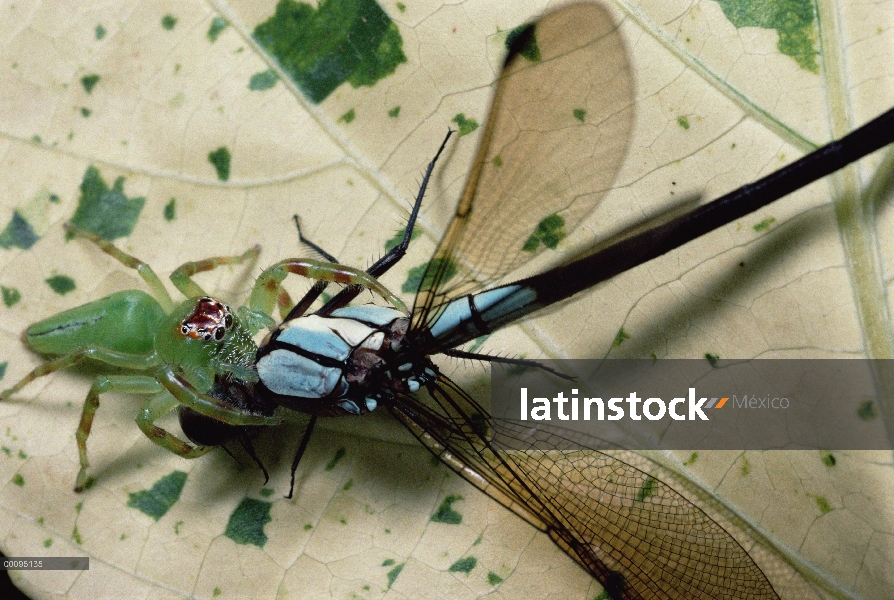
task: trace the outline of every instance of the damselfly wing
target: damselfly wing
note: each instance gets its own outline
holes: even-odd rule
[[[428,354],[447,350],[431,338],[447,337],[462,321],[451,303],[504,277],[556,242],[589,214],[611,187],[624,154],[632,120],[633,87],[622,41],[608,13],[596,5],[583,4],[562,8],[510,36],[510,54],[500,78],[489,120],[456,214],[425,274],[415,305],[409,338]],[[533,450],[536,440],[521,426],[493,419],[477,401],[442,374],[429,387],[430,403],[406,394],[387,404],[391,413],[453,470],[539,527],[601,582],[612,598],[777,598],[765,575],[738,542],[696,505],[646,472],[607,453],[574,451],[559,435],[547,439],[554,451]],[[513,438],[525,451],[501,451],[491,442],[494,434]],[[647,499],[641,491],[651,485]]]

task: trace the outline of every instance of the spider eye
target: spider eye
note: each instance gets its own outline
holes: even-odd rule
[[[226,328],[222,327],[217,327],[214,331],[214,336],[215,340],[219,341],[223,339],[225,335],[226,331]]]
[[[203,340],[206,341],[210,341],[212,337],[210,333],[205,333],[203,336]]]
[[[232,315],[228,314],[227,314],[224,321],[225,327],[228,329],[232,327],[233,323],[233,319]]]

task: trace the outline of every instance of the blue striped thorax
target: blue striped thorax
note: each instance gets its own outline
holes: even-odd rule
[[[275,402],[287,408],[328,416],[366,413],[374,409],[383,398],[393,396],[394,392],[409,393],[419,389],[420,383],[416,376],[417,365],[392,365],[393,359],[404,340],[409,324],[408,316],[395,308],[372,305],[337,308],[330,316],[306,315],[283,323],[262,346],[257,358],[257,369],[261,384],[267,389]]]

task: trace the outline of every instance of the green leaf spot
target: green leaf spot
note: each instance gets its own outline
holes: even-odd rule
[[[390,566],[395,564],[395,560],[393,559],[388,559],[384,560],[381,566],[383,567]]]
[[[387,252],[391,250],[399,244],[402,240],[404,235],[404,231],[402,230],[397,232],[394,236],[385,243],[385,251]],[[415,229],[411,232],[410,241],[414,240],[421,235],[420,230],[413,228]]]
[[[539,62],[541,57],[536,37],[534,24],[527,23],[519,26],[508,33],[505,43],[508,54],[506,61],[511,60],[515,55],[519,55],[532,62]]]
[[[491,334],[486,334],[475,339],[475,340],[472,346],[468,351],[473,353],[477,351],[487,340]]]
[[[454,495],[448,495],[442,502],[436,511],[431,517],[430,521],[456,525],[460,524],[462,521],[462,515],[452,508],[453,503],[463,499],[462,496]]]
[[[19,450],[18,455],[19,458],[23,460],[27,458],[27,454],[22,450]],[[7,363],[4,363],[4,372],[5,370],[5,364]]]
[[[773,217],[769,217],[754,225],[753,228],[756,232],[766,231],[770,226],[776,219]]]
[[[61,201],[58,195],[54,194],[50,194],[48,197],[48,201],[52,203],[59,204]]]
[[[110,190],[95,166],[89,166],[85,173],[80,188],[81,194],[78,200],[78,206],[70,222],[85,230],[91,232],[108,241],[127,236],[132,232],[145,202],[145,197],[128,198],[123,191],[125,177],[118,177]],[[73,234],[67,233],[66,239],[74,238]]]
[[[279,78],[275,71],[268,69],[268,70],[256,73],[250,78],[249,89],[253,91],[262,91],[272,88],[277,82]]]
[[[396,566],[388,572],[386,576],[388,581],[388,588],[390,589],[396,579],[404,567],[404,563]]]
[[[630,335],[627,333],[623,327],[621,327],[616,335],[616,336],[612,343],[612,347],[619,347],[625,340],[630,339]]]
[[[698,457],[698,453],[693,451],[689,458],[685,461],[683,463],[684,466],[692,466],[697,461]]]
[[[353,485],[353,481],[354,480],[350,479],[343,485],[342,490],[346,491],[350,490]]]
[[[227,21],[218,16],[212,19],[209,29],[207,33],[207,37],[211,43],[215,43],[220,34],[228,25]]]
[[[54,292],[60,295],[65,295],[76,288],[75,281],[70,277],[63,275],[56,275],[44,280],[51,288]]]
[[[220,181],[227,181],[230,174],[230,166],[231,156],[229,150],[223,146],[208,154],[208,160],[214,167],[217,173],[217,176]]]
[[[399,115],[401,107],[399,106],[395,106],[395,107],[388,111],[388,115],[393,118],[397,118]]]
[[[405,12],[406,8],[406,6],[402,3],[397,1],[396,6],[401,13]]]
[[[690,128],[690,124],[688,118],[685,116],[678,116],[677,121],[678,125],[685,130],[687,130]]]
[[[39,238],[34,231],[29,223],[18,211],[14,211],[10,221],[0,235],[0,247],[7,249],[14,247],[23,249],[27,249],[34,245]]]
[[[5,362],[0,363],[0,380],[2,380],[5,376],[6,370],[8,365],[8,361],[3,361]],[[4,447],[4,451],[9,449],[5,448]],[[7,455],[8,454],[10,453],[7,451]]]
[[[592,600],[613,600],[611,596],[609,595],[607,591],[604,591],[597,596]]]
[[[351,123],[356,117],[355,109],[352,108],[341,116],[338,120],[343,122],[347,124]]]
[[[156,521],[166,514],[171,507],[178,501],[187,478],[187,473],[180,471],[175,471],[161,478],[153,484],[151,489],[129,494],[128,506],[136,509],[151,517]]]
[[[319,103],[331,94],[338,86],[347,81],[354,87],[371,86],[381,79],[393,73],[397,66],[407,60],[402,50],[402,39],[397,27],[375,0],[321,0],[316,7],[293,0],[279,0],[274,15],[256,27],[253,34],[258,43],[272,56],[311,102]]]
[[[857,409],[857,414],[859,418],[865,421],[871,421],[878,417],[874,404],[874,400],[868,399],[862,402]]]
[[[101,40],[105,37],[106,33],[106,30],[101,24],[97,24],[95,28],[95,36],[97,40]]]
[[[816,496],[815,501],[821,513],[822,514],[826,514],[832,511],[832,508],[825,497],[821,496]]]
[[[260,495],[263,497],[269,497],[274,493],[274,489],[270,488],[262,488],[260,491]]]
[[[45,540],[44,539],[43,545],[46,549],[47,548],[51,547],[53,542],[52,538],[49,538]]]
[[[83,544],[82,543],[82,539],[78,529],[76,525],[73,529],[72,534],[72,539],[79,545]]]
[[[648,476],[646,480],[638,492],[636,498],[638,502],[642,502],[653,495],[655,493],[657,486],[657,481],[653,476]]]
[[[11,307],[18,303],[21,299],[21,294],[18,289],[14,288],[8,288],[4,286],[0,286],[0,292],[2,292],[2,300],[6,307]]]
[[[743,457],[742,462],[740,469],[742,476],[746,476],[750,474],[751,467],[750,462],[747,457]]]
[[[212,592],[213,597],[215,597],[219,596],[222,592],[221,588],[217,587],[215,587]]]
[[[587,111],[581,108],[577,108],[579,109],[573,109],[572,113],[573,113],[574,118],[578,120],[583,123],[585,120],[586,112]]]
[[[335,468],[338,463],[346,454],[345,448],[341,447],[336,452],[333,458],[327,464],[324,469],[326,471],[331,471]]]
[[[492,572],[488,572],[487,578],[488,584],[492,586],[496,586],[503,582],[503,578]]]
[[[169,14],[167,14],[162,18],[161,23],[162,27],[167,30],[173,30],[177,22],[177,18]]]
[[[704,358],[708,361],[712,368],[716,368],[717,364],[721,357],[717,354],[705,353]]]
[[[2,450],[7,456],[11,456],[11,450],[9,447],[5,446],[1,447],[0,446],[0,450]]]
[[[556,249],[559,244],[567,235],[564,229],[565,222],[563,217],[555,213],[543,219],[537,226],[533,234],[527,239],[522,248],[522,251],[532,253],[537,251],[541,243],[551,249]]]
[[[413,293],[419,291],[431,290],[436,284],[441,284],[445,283],[454,277],[457,272],[457,265],[448,259],[436,258],[424,264],[410,269],[408,273],[407,279],[402,286],[402,292],[407,293]]]
[[[721,8],[729,21],[737,28],[748,27],[758,27],[777,30],[778,36],[777,49],[783,54],[792,58],[801,68],[817,74],[819,69],[817,58],[819,53],[816,49],[818,35],[815,23],[815,4],[809,0],[776,0],[772,2],[751,2],[747,0],[718,0]]]
[[[182,520],[178,520],[174,527],[175,535],[179,535],[180,531],[180,527],[183,523],[183,521]]]
[[[313,525],[309,524],[305,524],[303,528],[305,531],[309,531],[309,530],[313,529]]]
[[[835,466],[837,461],[835,457],[832,453],[826,453],[823,455],[822,460],[825,465],[830,468]]]
[[[81,107],[80,111],[83,117],[85,118],[89,117],[92,113],[91,109],[85,107]]]
[[[165,220],[169,222],[174,220],[176,217],[176,199],[172,197],[166,205],[165,205],[163,213]]]
[[[20,487],[23,487],[25,482],[23,476],[20,474],[15,474],[12,479],[12,483]]]
[[[501,167],[503,165],[503,161],[501,156],[500,155],[496,155],[492,160],[492,164],[497,167]]]
[[[89,94],[91,94],[93,89],[100,79],[100,76],[97,74],[91,74],[81,78],[81,82],[85,90]]]
[[[460,137],[471,133],[477,129],[479,125],[478,122],[473,119],[467,119],[463,113],[458,113],[452,120],[452,122],[456,123],[458,127]]]
[[[448,572],[457,572],[468,573],[476,567],[477,563],[477,559],[474,557],[466,557],[458,560],[448,568]]]
[[[248,498],[244,498],[231,515],[225,532],[226,536],[238,544],[246,545],[251,544],[263,548],[268,539],[263,530],[265,524],[271,521],[270,513],[271,503],[264,501]]]

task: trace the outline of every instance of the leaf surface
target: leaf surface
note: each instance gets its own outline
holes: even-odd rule
[[[330,0],[318,6],[263,1],[65,3],[46,0],[0,4],[0,177],[4,193],[0,203],[0,360],[3,389],[42,362],[19,339],[30,323],[121,289],[147,289],[138,276],[82,240],[66,240],[62,224],[91,202],[119,203],[103,229],[127,252],[148,261],[162,278],[187,260],[241,253],[258,242],[264,248],[257,263],[221,269],[197,278],[206,291],[239,306],[261,269],[285,257],[304,255],[290,217],[299,213],[304,233],[348,265],[364,267],[380,256],[402,223],[423,171],[449,126],[460,129],[433,178],[411,253],[382,281],[395,292],[430,258],[455,208],[482,133],[508,33],[549,7],[543,2],[382,3]],[[288,469],[301,429],[287,425],[259,443],[271,476],[269,484],[243,454],[238,463],[220,451],[189,462],[149,442],[133,423],[144,398],[114,395],[103,398],[88,444],[95,486],[79,496],[72,491],[78,464],[74,433],[91,380],[102,368],[93,366],[42,377],[0,407],[0,549],[10,556],[90,556],[90,571],[14,572],[14,582],[34,598],[343,598],[598,598],[601,587],[547,538],[432,460],[399,426],[380,415],[329,423],[313,439],[300,466],[295,498],[287,502]],[[894,14],[889,3],[819,2],[637,2],[618,0],[606,4],[628,48],[635,89],[634,125],[616,183],[584,225],[544,252],[544,261],[636,223],[679,197],[716,197],[776,169],[894,105]],[[867,192],[879,165],[892,172],[881,152],[858,165],[486,340],[479,351],[531,357],[891,358],[894,354],[889,295],[893,232],[889,203]],[[754,552],[768,554],[786,570],[780,596],[796,599],[807,585],[820,597],[889,597],[894,593],[891,453],[806,452],[706,452],[651,456],[752,525]],[[346,36],[330,48],[297,43],[271,24],[280,11],[300,14],[305,40],[333,27]],[[473,394],[484,388],[484,368],[444,362]],[[859,407],[868,418],[882,418],[879,407]]]

